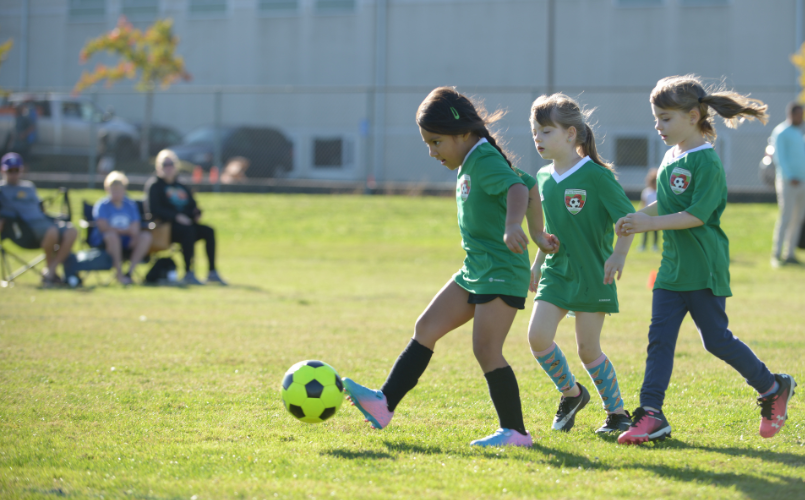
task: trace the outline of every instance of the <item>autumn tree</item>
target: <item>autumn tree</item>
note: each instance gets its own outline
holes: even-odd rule
[[[800,103],[805,103],[805,43],[803,43],[798,52],[792,55],[791,55],[790,59],[793,64],[799,71],[799,83],[801,88],[804,89],[800,93],[798,99]]]
[[[0,66],[6,58],[9,52],[13,46],[13,39],[9,39],[4,43],[0,45]],[[0,96],[4,96],[8,93],[1,88],[0,89]]]
[[[122,79],[138,80],[134,88],[146,94],[146,107],[141,134],[140,149],[140,157],[144,160],[148,158],[150,128],[153,110],[153,93],[157,88],[166,89],[173,83],[179,80],[190,80],[191,76],[185,69],[183,58],[175,54],[179,39],[172,32],[173,21],[169,19],[159,19],[145,31],[135,28],[125,17],[121,17],[113,30],[88,42],[80,52],[80,63],[86,63],[90,57],[99,52],[107,52],[119,58],[117,65],[111,66],[100,64],[91,72],[84,71],[74,88],[74,92],[78,93],[105,79],[107,88]]]

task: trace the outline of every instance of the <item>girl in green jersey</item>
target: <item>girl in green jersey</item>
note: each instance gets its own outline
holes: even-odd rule
[[[518,386],[514,373],[502,354],[503,344],[518,309],[523,309],[529,286],[528,239],[520,226],[527,215],[531,237],[547,251],[556,251],[556,241],[543,232],[541,206],[535,199],[534,178],[512,167],[486,126],[500,117],[500,113],[485,118],[468,99],[451,88],[441,87],[432,91],[419,107],[417,120],[423,140],[427,144],[430,155],[450,170],[458,170],[456,194],[459,227],[466,256],[463,266],[437,294],[417,321],[413,338],[399,357],[380,390],[372,390],[345,377],[344,385],[352,402],[375,428],[381,429],[388,425],[399,402],[416,384],[428,365],[437,341],[451,331],[473,319],[473,350],[487,381],[491,398],[499,417],[500,429],[491,435],[470,444],[482,446],[531,446],[532,440],[524,425]]]
[[[620,277],[634,235],[619,238],[613,250],[614,222],[635,210],[609,165],[598,156],[593,132],[585,120],[587,116],[575,101],[563,94],[539,97],[532,105],[530,119],[535,144],[540,156],[554,161],[537,173],[537,180],[546,220],[545,230],[555,235],[561,243],[559,251],[546,258],[540,250],[533,266],[531,290],[537,292],[528,334],[529,343],[533,354],[562,395],[552,428],[558,431],[568,431],[574,426],[576,414],[591,400],[587,389],[576,380],[562,351],[554,341],[559,323],[570,311],[574,311],[577,349],[584,367],[591,377],[608,415],[604,424],[597,432],[606,433],[626,430],[630,423],[613,365],[600,348],[600,337],[606,313],[618,313],[617,289],[613,280]]]
[[[645,374],[640,396],[641,406],[635,410],[631,427],[618,437],[621,444],[638,444],[646,441],[661,440],[670,435],[671,427],[662,410],[673,367],[674,351],[681,323],[689,311],[697,327],[705,349],[735,368],[759,394],[757,402],[761,409],[760,436],[768,438],[774,436],[784,425],[787,418],[787,406],[796,386],[794,379],[788,374],[773,374],[749,347],[731,333],[725,311],[726,297],[731,296],[729,268],[729,242],[719,223],[727,202],[727,187],[724,169],[711,144],[717,139],[712,117],[716,114],[722,116],[729,127],[734,128],[745,118],[767,122],[766,105],[760,101],[726,90],[705,89],[698,77],[689,75],[664,78],[659,81],[649,97],[656,128],[665,145],[671,146],[659,168],[657,201],[638,212],[619,220],[616,227],[619,235],[632,235],[653,230],[663,230],[664,240],[661,266],[654,284]]]

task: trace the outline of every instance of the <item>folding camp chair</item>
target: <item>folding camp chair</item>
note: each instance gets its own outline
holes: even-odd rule
[[[32,259],[28,260],[6,248],[6,240],[9,240],[19,247],[28,250],[36,250],[41,248],[41,243],[36,237],[29,225],[20,217],[5,219],[2,232],[0,236],[0,287],[12,287],[15,279],[42,263],[46,258],[44,252]],[[41,201],[40,206],[47,217],[54,221],[69,222],[73,218],[69,200],[69,192],[67,188],[60,188],[56,194]],[[22,266],[14,270],[11,264],[14,260]]]

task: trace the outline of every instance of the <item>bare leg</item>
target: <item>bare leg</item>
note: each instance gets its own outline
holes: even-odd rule
[[[54,271],[56,266],[62,264],[69,256],[78,234],[76,229],[72,227],[67,227],[62,236],[62,240],[56,253],[55,258]]]
[[[517,311],[518,310],[508,305],[499,298],[495,298],[492,302],[475,305],[475,317],[473,327],[473,351],[484,373],[509,366],[503,355],[502,348]]]
[[[52,225],[46,232],[41,243],[41,247],[45,254],[47,269],[46,276],[50,277],[54,277],[55,275],[57,263],[55,257],[55,246],[58,242],[58,228]]]
[[[468,322],[474,316],[476,307],[474,304],[468,304],[469,293],[451,280],[439,291],[416,322],[414,338],[417,342],[429,349],[434,350],[437,341],[451,331]]]
[[[136,267],[142,260],[148,252],[151,246],[152,236],[150,232],[142,231],[134,238],[132,238],[130,245],[133,249],[131,255],[129,270],[129,275],[131,275]]]
[[[103,238],[105,245],[105,249],[111,256],[116,273],[117,280],[122,283],[126,282],[125,278],[122,272],[122,248],[120,236],[113,230],[103,234]]]

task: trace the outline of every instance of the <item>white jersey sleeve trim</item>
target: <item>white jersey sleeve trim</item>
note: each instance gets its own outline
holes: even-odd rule
[[[550,168],[550,172],[553,178],[557,184],[571,175],[580,169],[586,162],[591,161],[589,156],[585,156],[576,164],[568,170],[561,175],[557,174],[553,164],[551,164]]]

